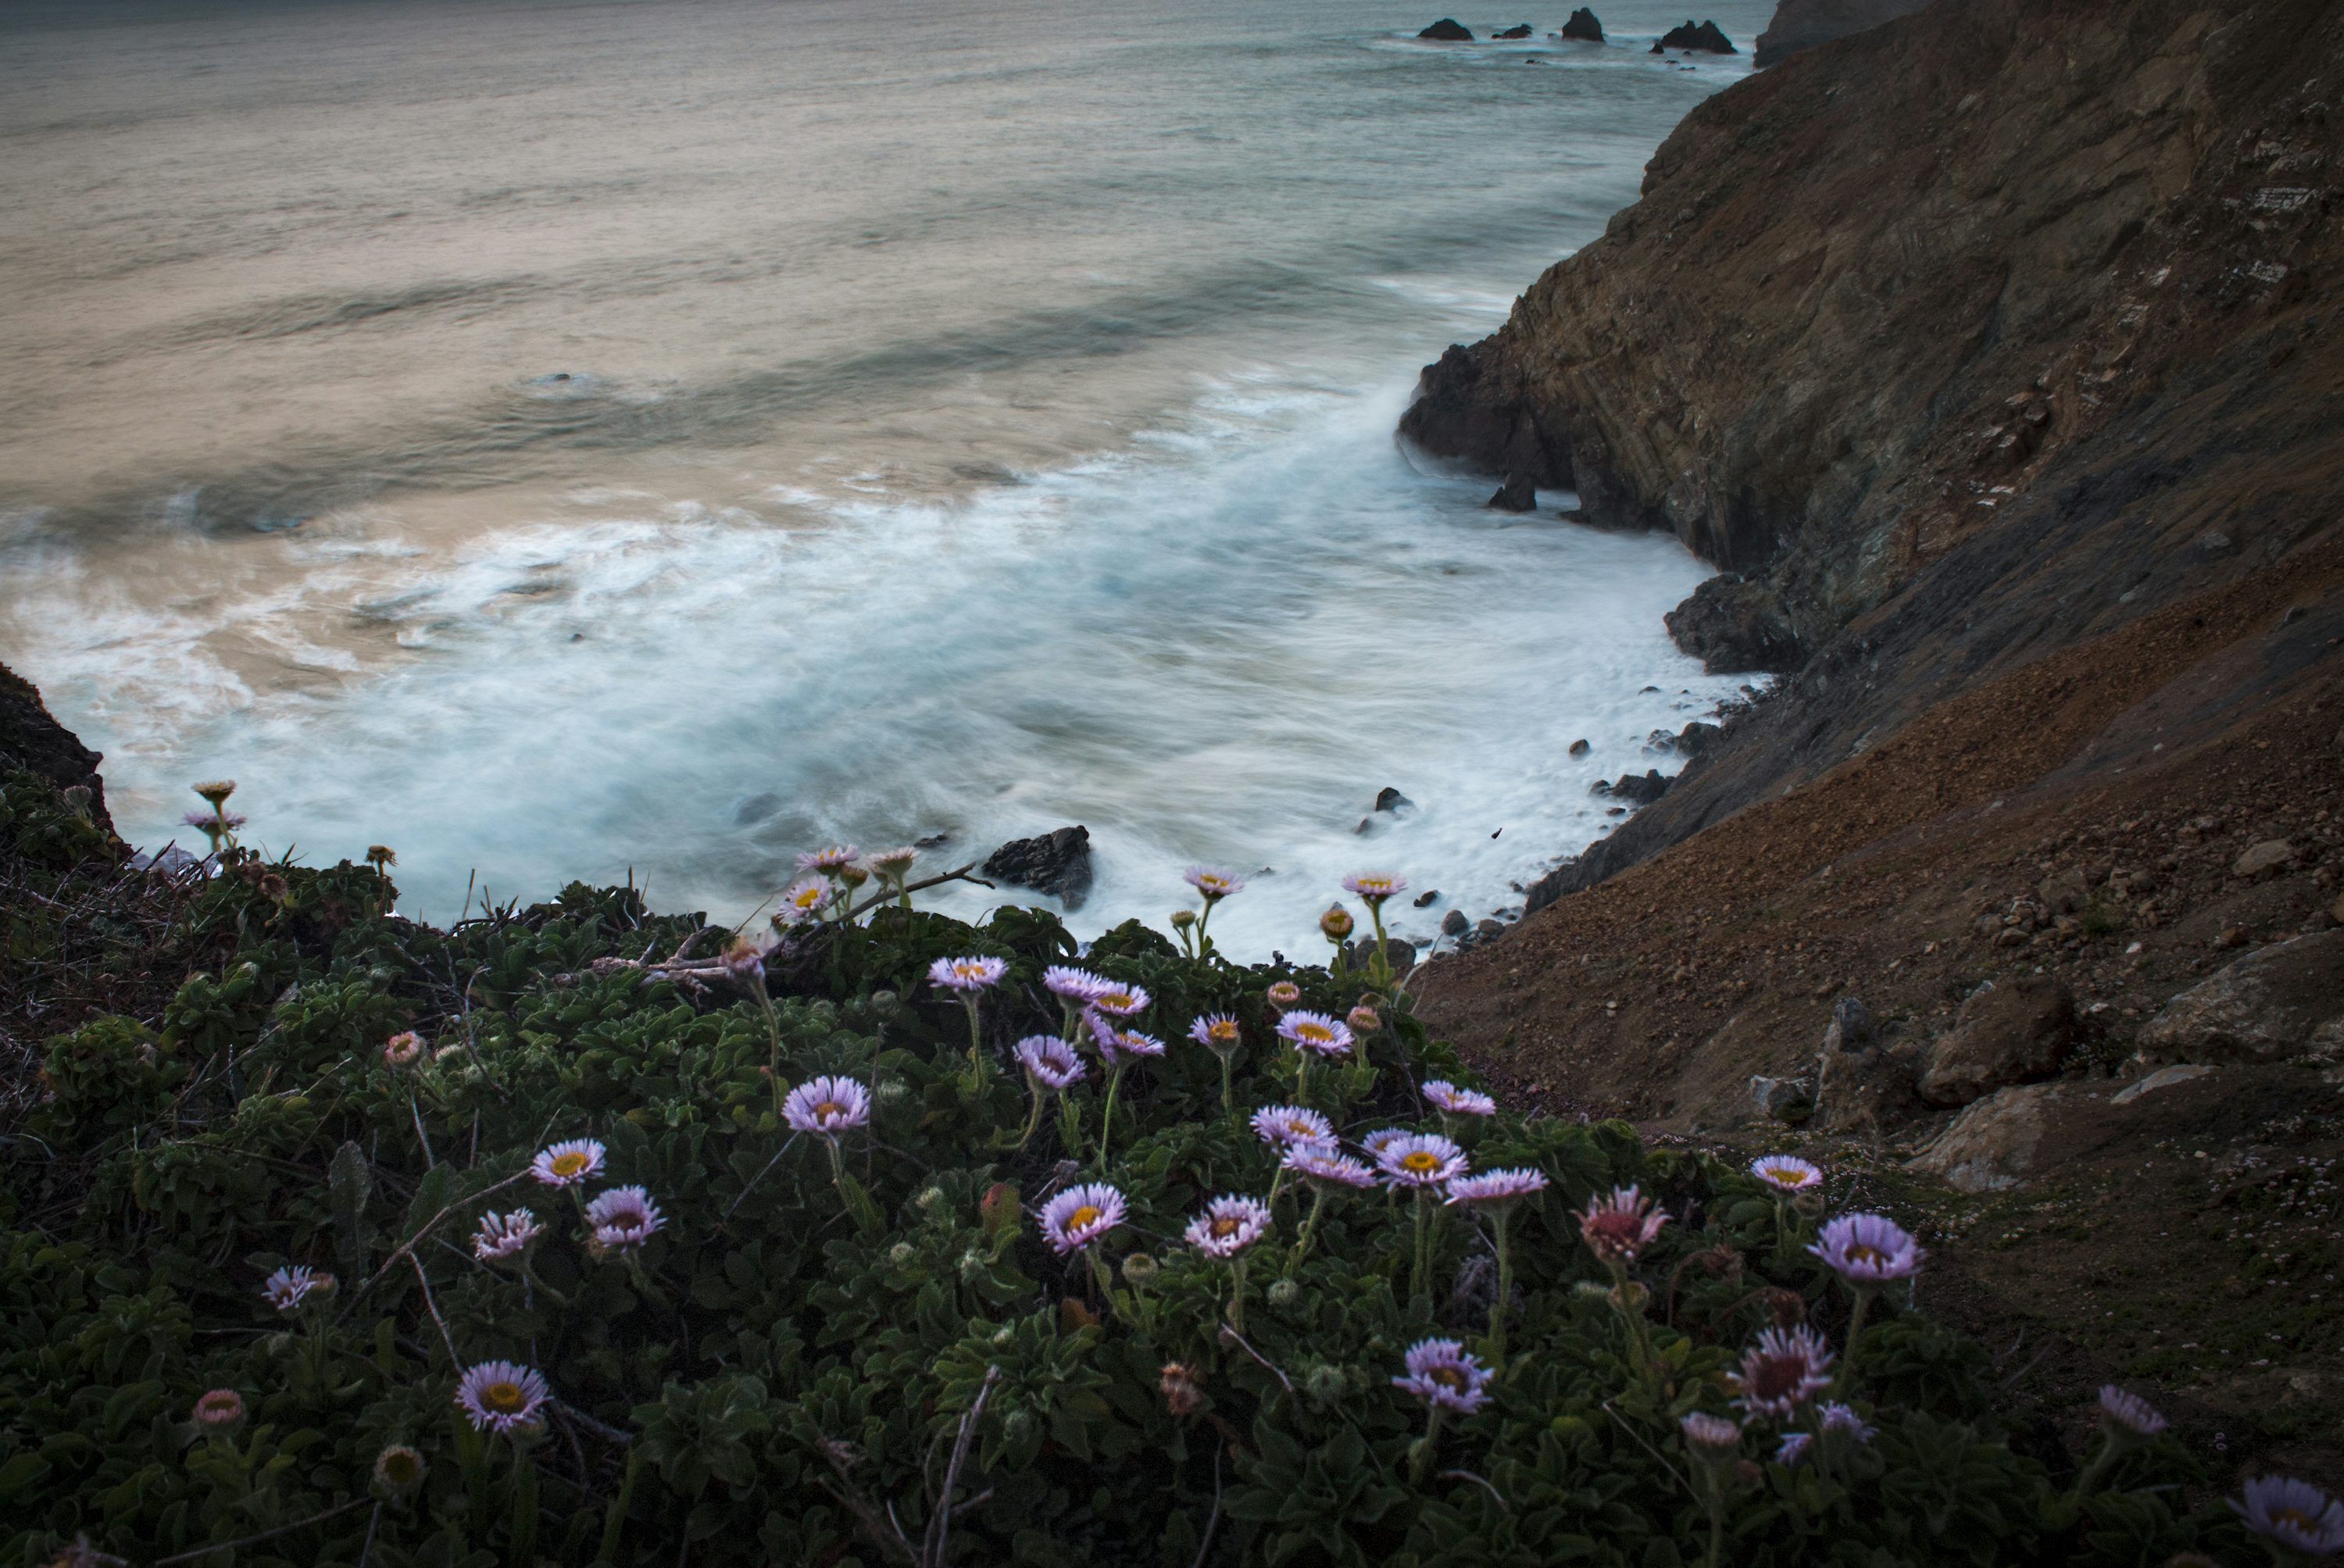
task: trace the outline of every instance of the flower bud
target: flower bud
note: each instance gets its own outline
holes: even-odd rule
[[[1330,906],[1319,919],[1319,928],[1330,942],[1341,943],[1350,936],[1354,928],[1354,919],[1340,905]]]
[[[1347,1022],[1355,1034],[1363,1035],[1378,1031],[1381,1027],[1381,1018],[1374,1007],[1362,1004],[1351,1009],[1348,1016]]]
[[[1121,1271],[1127,1281],[1136,1287],[1144,1287],[1155,1279],[1159,1270],[1157,1260],[1145,1252],[1137,1251],[1128,1255],[1121,1263]]]
[[[401,1498],[412,1492],[421,1483],[428,1467],[423,1456],[415,1449],[402,1444],[393,1444],[380,1451],[375,1462],[373,1473],[376,1485],[393,1498]]]
[[[1330,1364],[1323,1364],[1310,1371],[1306,1381],[1306,1393],[1312,1402],[1323,1408],[1331,1407],[1339,1401],[1349,1391],[1349,1380],[1341,1367]]]
[[[1159,1388],[1170,1413],[1177,1418],[1194,1414],[1204,1406],[1206,1395],[1196,1379],[1195,1371],[1182,1362],[1166,1362],[1160,1370]]]
[[[1267,1293],[1267,1299],[1271,1307],[1282,1309],[1292,1304],[1298,1295],[1298,1287],[1293,1279],[1282,1278],[1270,1284]]]
[[[899,1267],[909,1263],[915,1255],[915,1250],[908,1241],[898,1241],[890,1248],[888,1255],[890,1261]]]
[[[1194,911],[1185,908],[1173,911],[1169,917],[1170,923],[1175,929],[1184,931],[1195,925],[1197,917]]]
[[[240,1395],[235,1390],[221,1388],[207,1391],[196,1401],[191,1418],[196,1425],[207,1431],[223,1432],[232,1431],[242,1423],[246,1416],[246,1406]]]

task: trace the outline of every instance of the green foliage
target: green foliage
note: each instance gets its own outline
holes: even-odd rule
[[[94,1016],[45,1045],[44,1095],[0,1145],[15,1219],[0,1235],[0,1563],[45,1563],[77,1536],[135,1563],[239,1541],[217,1564],[591,1563],[904,1563],[940,1539],[960,1563],[1657,1564],[1704,1562],[1711,1524],[1677,1419],[1731,1409],[1726,1372],[1786,1300],[1840,1332],[1845,1310],[1749,1179],[1694,1155],[1646,1151],[1627,1128],[1502,1115],[1453,1129],[1479,1168],[1535,1166],[1552,1182],[1512,1216],[1510,1352],[1482,1410],[1440,1425],[1391,1382],[1412,1342],[1440,1334],[1488,1353],[1492,1234],[1458,1209],[1433,1211],[1430,1294],[1409,1295],[1415,1209],[1382,1189],[1331,1197],[1304,1258],[1294,1244],[1311,1195],[1281,1182],[1274,1231],[1249,1253],[1241,1335],[1227,1325],[1232,1270],[1179,1241],[1187,1219],[1218,1193],[1268,1193],[1276,1164],[1245,1118],[1295,1084],[1265,993],[1282,978],[1339,1017],[1362,998],[1357,977],[1194,960],[1136,924],[1107,934],[1083,961],[1156,997],[1138,1026],[1171,1043],[1123,1077],[1107,1168],[1093,1171],[1104,1076],[1094,1057],[1069,1146],[1054,1114],[1022,1148],[1028,1100],[1007,1047],[1061,1021],[1039,975],[1075,946],[1048,915],[1007,909],[979,929],[899,909],[786,940],[753,994],[713,965],[724,935],[646,910],[631,889],[585,889],[435,932],[397,919],[375,869],[346,865],[191,885],[152,951],[183,966],[148,1017]],[[2157,1450],[2108,1472],[2126,1488],[2078,1499],[2000,1440],[1984,1359],[1959,1337],[1884,1298],[1840,1390],[1879,1430],[1869,1445],[1834,1437],[1797,1467],[1770,1462],[1778,1427],[1757,1421],[1720,1484],[1720,1560],[1737,1563],[2142,1563],[2238,1543],[2222,1513],[2178,1514]],[[1314,1067],[1309,1095],[1349,1136],[1418,1122],[1418,1082],[1472,1077],[1397,997],[1382,996],[1384,1026],[1350,1068]],[[1632,1322],[1579,1238],[1574,1209],[1632,1182],[1679,1217],[1635,1264],[1648,1300]],[[520,1441],[475,1431],[452,1402],[461,1368],[495,1358],[536,1367],[553,1390],[541,1430]],[[1116,1182],[1131,1209],[1094,1269],[1044,1244],[1036,1213],[1070,1179]],[[780,1090],[821,1073],[865,1084],[874,1113],[838,1150],[782,1124]],[[973,951],[1009,961],[980,1015],[987,1071],[971,1075],[965,1012],[924,979],[935,958]],[[666,1221],[639,1251],[592,1244],[582,1202],[618,1185],[647,1189]],[[77,854],[67,807],[11,776],[5,799],[20,856]],[[551,1189],[526,1175],[538,1149],[576,1137],[601,1140],[608,1164],[583,1189]],[[470,1242],[484,1214],[525,1210],[543,1228],[521,1260],[481,1261]],[[1185,1032],[1206,1011],[1240,1019],[1234,1114],[1222,1112],[1220,1064]],[[261,1298],[274,1269],[333,1270],[339,1287],[281,1313]],[[241,1396],[242,1423],[206,1430],[191,1415],[207,1389]],[[412,1486],[377,1474],[392,1444],[422,1456]],[[410,1028],[425,1048],[401,1067],[382,1047]],[[642,967],[692,945],[683,972]]]

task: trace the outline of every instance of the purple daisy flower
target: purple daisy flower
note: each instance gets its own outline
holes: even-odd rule
[[[1212,1200],[1204,1211],[1187,1227],[1183,1236],[1188,1243],[1208,1256],[1224,1259],[1234,1257],[1265,1235],[1271,1225],[1271,1214],[1266,1205],[1249,1197],[1228,1195]]]
[[[225,834],[246,824],[248,819],[244,814],[222,811],[217,814],[192,812],[182,817],[185,824],[212,834]]]
[[[641,1247],[653,1234],[664,1227],[665,1220],[645,1189],[638,1185],[611,1189],[597,1196],[585,1209],[584,1217],[592,1230],[592,1242],[598,1247],[608,1250],[631,1251]]]
[[[1750,1168],[1751,1174],[1764,1184],[1781,1192],[1794,1193],[1819,1187],[1824,1179],[1822,1169],[1806,1160],[1792,1156],[1776,1155],[1763,1157],[1753,1162]]]
[[[1402,1128],[1386,1128],[1367,1134],[1359,1141],[1360,1148],[1372,1159],[1379,1160],[1383,1150],[1398,1140],[1411,1136],[1409,1129]]]
[[[844,1076],[825,1075],[814,1077],[791,1090],[783,1104],[783,1119],[796,1131],[834,1139],[843,1131],[868,1124],[870,1114],[869,1093],[859,1081]]]
[[[1267,988],[1266,996],[1269,1004],[1282,1010],[1292,1007],[1300,1001],[1302,994],[1298,986],[1290,981],[1280,980],[1272,984]]]
[[[604,1146],[594,1139],[581,1139],[559,1142],[542,1150],[533,1158],[530,1172],[541,1184],[559,1188],[572,1187],[598,1174],[604,1167],[606,1153]]]
[[[859,851],[853,846],[835,845],[815,852],[800,854],[796,857],[796,865],[801,872],[813,873],[827,877],[854,864],[859,857]]]
[[[2170,1422],[2144,1399],[2113,1384],[2104,1386],[2098,1391],[2097,1401],[2104,1421],[2112,1432],[2119,1432],[2141,1439],[2155,1438],[2167,1431]]]
[[[990,956],[939,958],[930,966],[929,978],[934,985],[967,996],[989,988],[998,984],[1007,971],[1007,962],[1002,958]]]
[[[781,895],[775,920],[782,925],[796,925],[812,918],[829,907],[838,895],[837,885],[828,880],[816,877],[805,877],[793,884]]]
[[[1820,1430],[1824,1434],[1841,1433],[1860,1443],[1869,1443],[1876,1433],[1876,1428],[1864,1421],[1852,1407],[1844,1403],[1833,1402],[1820,1405]]]
[[[1390,898],[1407,890],[1408,885],[1404,878],[1384,874],[1359,874],[1344,878],[1341,884],[1343,888],[1373,907],[1379,906]]]
[[[1019,1041],[1014,1051],[1026,1072],[1040,1084],[1053,1091],[1063,1090],[1086,1077],[1087,1067],[1070,1047],[1056,1037],[1032,1036]]]
[[[207,1430],[220,1431],[231,1430],[242,1422],[246,1415],[246,1404],[237,1391],[223,1388],[208,1391],[196,1401],[191,1416],[195,1424]]]
[[[1334,1058],[1348,1056],[1353,1048],[1354,1038],[1348,1025],[1329,1016],[1312,1011],[1297,1009],[1284,1014],[1278,1026],[1277,1033],[1300,1049],[1306,1049],[1324,1057]]]
[[[1739,1449],[1743,1435],[1742,1426],[1730,1419],[1702,1411],[1692,1411],[1681,1418],[1681,1430],[1689,1447],[1710,1457],[1730,1453]]]
[[[1331,1124],[1324,1115],[1307,1108],[1288,1105],[1263,1108],[1253,1115],[1250,1125],[1264,1142],[1278,1148],[1304,1146],[1332,1149],[1336,1140]]]
[[[1288,1146],[1280,1164],[1315,1185],[1364,1189],[1375,1185],[1375,1174],[1366,1163],[1336,1151],[1331,1144],[1295,1142]]]
[[[1910,1277],[1918,1272],[1925,1253],[1913,1238],[1891,1219],[1874,1213],[1837,1216],[1822,1226],[1818,1240],[1807,1248],[1854,1287],[1867,1287]]]
[[[1120,1018],[1134,1017],[1150,1005],[1151,996],[1143,987],[1106,981],[1088,999],[1088,1006],[1099,1014]]]
[[[1184,874],[1184,880],[1199,892],[1209,905],[1241,890],[1245,885],[1244,881],[1226,870],[1210,866],[1190,865]]]
[[[1053,966],[1045,969],[1042,977],[1045,987],[1066,1001],[1086,1006],[1093,997],[1104,991],[1114,988],[1113,983],[1092,972],[1071,966]]]
[[[1670,1218],[1663,1212],[1653,1212],[1652,1200],[1640,1195],[1637,1186],[1617,1189],[1608,1197],[1593,1199],[1580,1217],[1582,1239],[1598,1259],[1608,1265],[1630,1262],[1656,1238]]]
[[[1394,1385],[1409,1391],[1430,1407],[1470,1413],[1486,1402],[1490,1372],[1456,1340],[1428,1338],[1410,1347],[1405,1354],[1406,1373],[1391,1380]]]
[[[1387,1179],[1396,1186],[1412,1188],[1436,1188],[1464,1175],[1469,1165],[1465,1154],[1455,1143],[1438,1134],[1408,1134],[1386,1143],[1376,1158]]]
[[[1459,1177],[1447,1183],[1445,1202],[1449,1205],[1465,1204],[1503,1208],[1546,1189],[1551,1184],[1543,1171],[1526,1168],[1512,1168]]]
[[[1118,1189],[1105,1183],[1086,1183],[1071,1188],[1050,1199],[1042,1211],[1040,1221],[1045,1237],[1054,1249],[1062,1255],[1093,1245],[1126,1219],[1126,1200]]]
[[[1431,1080],[1421,1086],[1424,1096],[1440,1110],[1450,1114],[1480,1117],[1493,1116],[1497,1108],[1495,1100],[1486,1094],[1460,1088],[1444,1080]]]
[[[1728,1375],[1728,1382],[1736,1395],[1735,1402],[1752,1416],[1783,1417],[1830,1385],[1828,1371],[1834,1354],[1812,1328],[1802,1325],[1789,1330],[1772,1328],[1761,1331],[1756,1344],[1745,1352],[1738,1371]]]
[[[1783,1435],[1773,1456],[1773,1462],[1783,1466],[1795,1466],[1805,1459],[1814,1440],[1811,1432],[1796,1431]]]
[[[2229,1500],[2229,1504],[2250,1530],[2290,1550],[2319,1560],[2344,1551],[2344,1505],[2308,1482],[2288,1477],[2262,1476],[2245,1482],[2242,1500]]]
[[[1188,1032],[1194,1041],[1221,1054],[1232,1052],[1241,1041],[1241,1028],[1236,1018],[1225,1014],[1214,1014],[1198,1017],[1192,1024]]]
[[[873,871],[884,878],[901,879],[918,858],[919,852],[915,847],[903,846],[870,854],[865,860]]]
[[[455,1399],[476,1430],[505,1433],[536,1425],[539,1411],[551,1398],[551,1390],[543,1377],[534,1370],[511,1361],[495,1361],[475,1364],[462,1374]]]
[[[1087,1012],[1085,1017],[1103,1060],[1110,1067],[1116,1067],[1127,1057],[1160,1057],[1166,1047],[1161,1040],[1137,1031],[1119,1029],[1096,1012]]]
[[[294,1266],[289,1268],[280,1267],[267,1278],[262,1292],[265,1301],[280,1313],[288,1313],[297,1310],[309,1295],[321,1290],[331,1291],[333,1277],[308,1266]]]
[[[507,1214],[483,1213],[474,1240],[475,1257],[483,1261],[497,1261],[519,1256],[542,1229],[531,1210],[522,1209]]]

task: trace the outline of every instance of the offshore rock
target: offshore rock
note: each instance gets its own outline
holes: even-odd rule
[[[1760,68],[1773,66],[1795,52],[1873,28],[1921,9],[1927,0],[1781,0],[1768,26],[1757,35],[1753,60]]]
[[[1568,440],[1560,430],[1549,430],[1531,404],[1531,392],[1509,372],[1492,369],[1481,348],[1452,347],[1420,377],[1418,399],[1403,415],[1399,427],[1400,436],[1433,457],[1459,459],[1476,470],[1500,474],[1520,472],[1542,488],[1571,488],[1574,478]]]
[[[1527,39],[1532,35],[1532,29],[1529,24],[1521,24],[1513,27],[1495,32],[1491,35],[1495,40],[1513,40]]]
[[[1074,824],[1047,834],[1005,844],[985,862],[984,874],[1059,898],[1067,911],[1079,909],[1093,884],[1092,854],[1086,827]]]
[[[1519,513],[1526,513],[1535,511],[1536,501],[1533,484],[1529,475],[1515,470],[1508,474],[1501,487],[1486,503],[1489,508]]]
[[[1713,20],[1705,20],[1697,26],[1689,20],[1664,35],[1654,46],[1655,53],[1667,49],[1731,55],[1739,51]]]
[[[1448,42],[1471,42],[1474,35],[1452,18],[1443,18],[1419,32],[1418,37],[1424,40]]]
[[[1605,40],[1601,22],[1591,9],[1581,7],[1573,10],[1561,29],[1561,35],[1564,38],[1601,44]]]

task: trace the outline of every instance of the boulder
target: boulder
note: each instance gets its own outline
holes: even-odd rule
[[[1568,749],[1569,754],[1575,757],[1587,754],[1591,749],[1591,743],[1584,737],[1573,742]]]
[[[1474,36],[1471,32],[1452,18],[1442,18],[1420,31],[1417,36],[1423,40],[1445,42],[1471,42]]]
[[[2046,1084],[2006,1087],[1969,1106],[1939,1137],[1906,1164],[1909,1168],[1937,1176],[1960,1191],[1975,1194],[2003,1190],[2016,1186],[2036,1173],[2049,1109],[2060,1097],[2074,1090],[2075,1085]]]
[[[1601,22],[1591,10],[1582,7],[1574,9],[1561,29],[1561,37],[1600,44],[1605,40]]]
[[[1599,780],[1590,793],[1627,800],[1639,805],[1659,800],[1666,792],[1671,781],[1652,769],[1641,777],[1624,773],[1619,780],[1608,784]]]
[[[1896,1049],[1834,1050],[1820,1057],[1815,1105],[1824,1128],[1829,1131],[1884,1134],[1912,1120],[1924,1110],[1915,1089],[1915,1056],[1908,1041]]]
[[[1478,472],[1500,475],[1517,471],[1529,475],[1538,488],[1571,489],[1576,480],[1568,432],[1546,426],[1535,410],[1535,392],[1512,368],[1492,356],[1484,345],[1453,345],[1421,372],[1417,399],[1402,416],[1398,430],[1404,440],[1432,459],[1455,460]]]
[[[1964,1005],[1952,1029],[1934,1043],[1917,1087],[1931,1105],[1965,1106],[1997,1089],[2055,1076],[2076,1043],[2075,998],[2064,984],[2045,976],[2026,976],[2008,981],[1974,995]]]
[[[1823,1046],[1824,1052],[1860,1051],[1872,1042],[1874,1031],[1873,1020],[1868,1009],[1859,997],[1851,993],[1840,996],[1834,1003],[1831,1021],[1825,1031]]]
[[[1443,918],[1441,928],[1443,934],[1452,936],[1461,936],[1470,929],[1472,924],[1461,910],[1451,908]]]
[[[2082,908],[2090,896],[2090,886],[2085,873],[2080,867],[2072,866],[2056,873],[2038,885],[2037,895],[2042,905],[2054,915],[2072,914]]]
[[[1532,512],[1536,509],[1535,488],[1529,475],[1517,470],[1509,472],[1500,487],[1490,499],[1486,504],[1489,508],[1520,513]]]
[[[1703,582],[1692,595],[1662,616],[1671,637],[1684,652],[1702,659],[1705,672],[1713,674],[1748,672],[1782,673],[1797,668],[1805,655],[1774,588],[1727,573]]]
[[[1749,1080],[1752,1100],[1759,1113],[1770,1119],[1796,1124],[1805,1121],[1812,1116],[1814,1107],[1815,1083],[1812,1077],[1781,1077],[1755,1075]]]
[[[91,819],[100,829],[112,833],[97,768],[102,756],[86,746],[48,711],[36,688],[5,666],[0,664],[0,770],[19,769],[40,775],[62,790],[80,786],[90,791],[88,807]]]
[[[1405,976],[1416,964],[1416,950],[1411,943],[1387,936],[1384,946],[1384,957],[1395,976]],[[1347,951],[1348,961],[1354,969],[1363,970],[1370,964],[1375,949],[1375,939],[1370,936],[1355,940]]]
[[[2203,982],[2172,998],[2139,1032],[2138,1052],[2147,1063],[2266,1063],[2308,1057],[2324,1059],[2344,1056],[2344,930],[2330,930],[2268,946],[2228,965]]]
[[[1518,40],[1530,38],[1532,35],[1532,28],[1529,24],[1525,23],[1512,27],[1495,32],[1491,35],[1495,40]]]
[[[2293,868],[2298,859],[2295,846],[2287,840],[2268,840],[2251,845],[2232,865],[2232,874],[2241,878],[2254,880]]]
[[[1419,895],[1412,902],[1414,907],[1420,908],[1428,907],[1438,901],[1440,895],[1438,889],[1428,889]]]
[[[1086,828],[1078,824],[1004,845],[983,864],[985,875],[1059,898],[1068,912],[1080,908],[1093,883],[1092,853]]]
[[[1737,54],[1738,50],[1713,20],[1705,20],[1697,26],[1689,20],[1679,26],[1672,29],[1662,37],[1655,48],[1714,53],[1723,55]]]
[[[1675,748],[1679,754],[1690,758],[1703,755],[1723,734],[1723,727],[1715,723],[1695,721],[1686,724],[1675,737]]]
[[[1771,66],[1793,53],[1863,31],[1919,10],[1926,0],[1780,0],[1770,24],[1756,36],[1753,63],[1761,67]]]
[[[1413,803],[1394,786],[1385,786],[1379,791],[1373,808],[1376,812],[1397,813],[1405,808],[1412,808]]]

